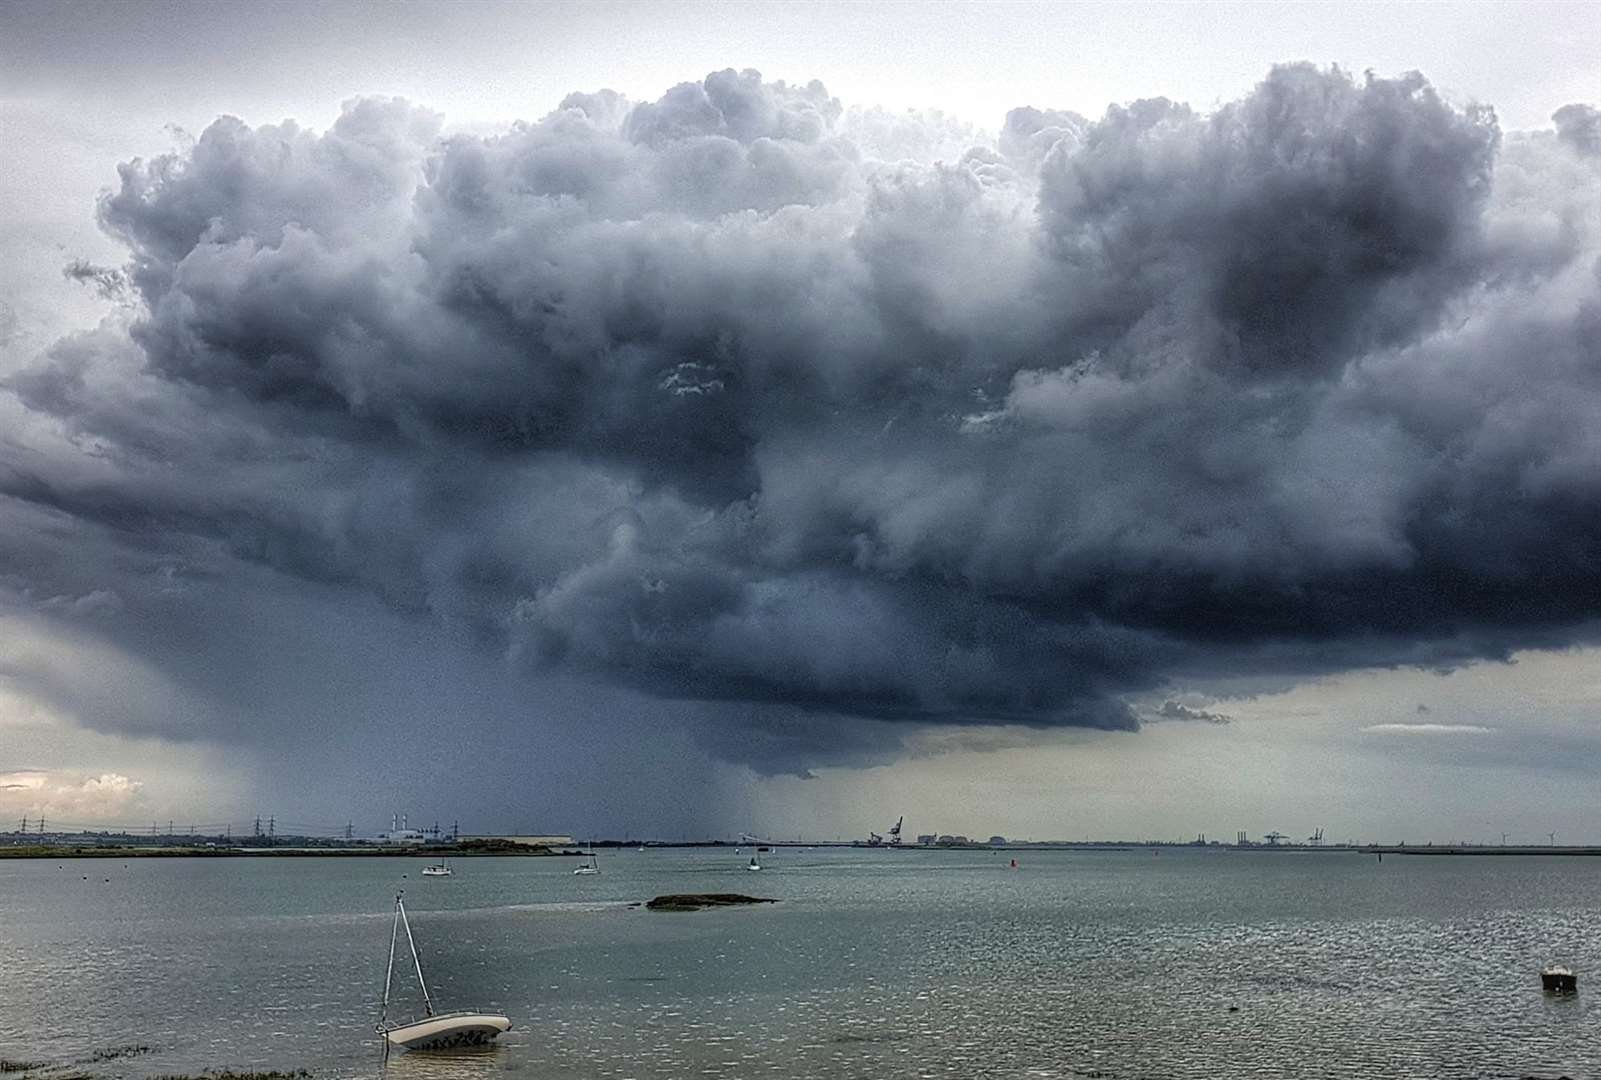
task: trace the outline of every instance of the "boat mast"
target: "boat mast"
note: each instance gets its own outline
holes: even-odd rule
[[[401,898],[397,895],[397,909],[401,919],[404,922],[414,962],[425,1004],[426,1015],[432,1017],[434,1013],[420,962],[420,957],[416,948],[409,922],[405,914]]]

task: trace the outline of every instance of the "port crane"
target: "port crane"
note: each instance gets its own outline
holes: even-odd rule
[[[889,831],[889,846],[900,846],[902,841],[901,834],[904,819],[902,815]],[[885,836],[877,833],[869,831],[868,846],[872,847],[885,846]]]
[[[1275,830],[1264,834],[1264,839],[1268,845],[1273,846],[1289,837]]]
[[[1318,826],[1313,835],[1307,838],[1307,844],[1311,846],[1317,846],[1321,844],[1323,840],[1323,828]]]

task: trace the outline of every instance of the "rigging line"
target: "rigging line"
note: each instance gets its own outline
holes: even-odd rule
[[[386,1022],[393,969],[394,951],[397,938],[401,911],[401,897],[397,894],[396,914],[392,927],[391,943],[388,960],[384,990],[380,1026]]]
[[[400,897],[397,896],[397,903],[399,907],[401,918],[405,925],[419,981],[425,1003],[426,1015],[430,1017],[434,1015],[433,1009],[420,962],[420,956],[416,948],[409,922],[409,917],[406,916]]]

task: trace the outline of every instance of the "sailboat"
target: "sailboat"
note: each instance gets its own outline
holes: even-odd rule
[[[591,875],[600,873],[595,855],[591,855],[589,862],[580,866],[573,871],[573,875]]]
[[[511,1028],[511,1022],[506,1015],[470,1010],[436,1014],[424,979],[419,956],[404,907],[403,892],[397,895],[380,1020],[374,1029],[386,1040],[385,1049],[392,1045],[407,1049],[443,1049],[482,1045]],[[405,927],[425,1005],[425,1017],[405,1022],[391,1022],[387,1017],[394,964],[395,946],[401,924]]]
[[[448,866],[446,860],[442,858],[440,862],[436,864],[431,864],[424,867],[421,872],[422,876],[429,877],[437,877],[452,876],[453,872]]]

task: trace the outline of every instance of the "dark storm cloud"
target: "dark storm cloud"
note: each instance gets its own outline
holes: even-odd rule
[[[636,106],[609,92],[572,95],[549,117],[491,138],[441,137],[438,117],[396,100],[355,101],[327,134],[219,119],[185,152],[124,165],[100,219],[133,252],[127,274],[145,307],[125,335],[112,327],[64,341],[8,387],[63,439],[0,459],[0,490],[64,523],[105,530],[156,565],[185,544],[324,583],[364,588],[402,609],[460,627],[530,668],[567,670],[668,698],[715,702],[717,753],[797,773],[835,749],[882,755],[881,720],[1136,727],[1126,695],[1209,674],[1302,673],[1377,664],[1443,665],[1571,639],[1601,613],[1601,201],[1585,106],[1565,107],[1551,133],[1503,138],[1489,110],[1450,107],[1417,75],[1388,80],[1290,65],[1212,115],[1159,99],[1111,108],[1100,121],[1037,108],[1015,110],[993,144],[936,115],[847,111],[824,90],[723,71]],[[90,579],[41,541],[20,565],[64,596],[116,593],[131,619],[140,590]],[[1170,700],[1168,718],[1217,719]]]
[[[1303,69],[1280,69],[1248,98],[1201,120],[1186,107],[1157,99],[1111,110],[1072,152],[1057,152],[1044,168],[1040,205],[1047,237],[1076,303],[1089,302],[1080,324],[1098,329],[1110,350],[1133,349],[1129,362],[1149,362],[1150,341],[1132,331],[1155,318],[1196,361],[1247,368],[1254,376],[1316,374],[1373,347],[1409,341],[1439,318],[1443,299],[1475,274],[1476,229],[1498,140],[1492,115],[1476,109],[1462,115],[1440,101],[1419,75],[1358,85]]]

